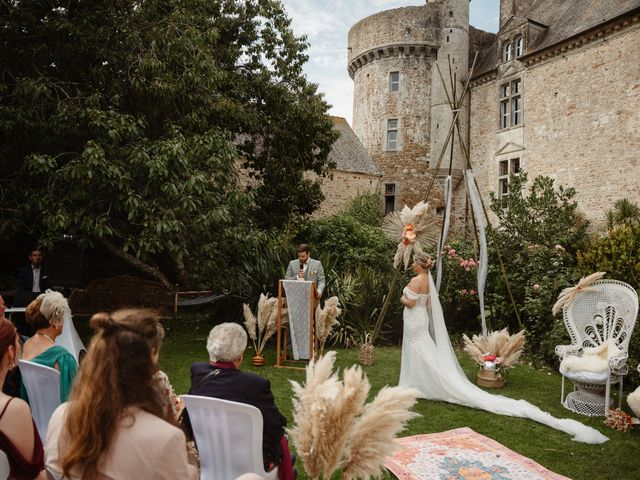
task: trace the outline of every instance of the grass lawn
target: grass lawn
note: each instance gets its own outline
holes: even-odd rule
[[[506,387],[497,392],[503,395],[526,400],[557,417],[575,419],[602,431],[610,440],[601,445],[590,445],[572,441],[570,436],[530,420],[503,416],[442,402],[420,400],[414,409],[422,416],[411,421],[401,436],[439,432],[466,426],[541,464],[550,470],[576,480],[611,479],[619,480],[640,478],[640,427],[625,434],[609,429],[600,417],[591,418],[571,413],[560,405],[561,378],[557,372],[537,370],[527,365],[519,365],[511,370]],[[210,326],[204,322],[182,318],[166,323],[167,333],[161,354],[161,368],[168,374],[177,394],[187,393],[190,382],[190,364],[195,361],[207,361],[206,340]],[[278,408],[292,422],[292,393],[289,380],[304,381],[304,371],[275,368],[275,347],[267,351],[267,366],[253,368],[246,357],[242,369],[256,372],[270,380]],[[371,396],[385,385],[396,385],[399,376],[400,360],[400,348],[395,347],[376,348],[376,363],[364,370],[372,386]],[[338,350],[336,364],[341,369],[358,362],[358,350]],[[476,367],[462,354],[459,359],[469,378],[475,378]],[[247,357],[252,352],[248,348]]]

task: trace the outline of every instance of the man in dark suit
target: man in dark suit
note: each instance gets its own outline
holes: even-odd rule
[[[279,411],[275,404],[269,381],[261,376],[239,370],[247,343],[247,335],[242,327],[235,323],[224,323],[212,328],[207,341],[207,348],[211,361],[191,364],[191,386],[188,394],[205,396],[243,403],[254,406],[260,410],[263,420],[263,457],[266,469],[278,465],[280,479],[287,469],[293,474],[292,466],[288,456],[288,447],[284,438],[284,430],[287,420]],[[185,412],[184,424],[190,429],[190,424]]]
[[[42,293],[48,288],[48,274],[46,270],[42,265],[44,257],[43,251],[39,249],[34,249],[29,256],[30,265],[21,268],[18,275],[18,290],[23,292]]]

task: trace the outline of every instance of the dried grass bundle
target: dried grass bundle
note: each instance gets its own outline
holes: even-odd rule
[[[394,268],[398,268],[400,264],[404,264],[404,269],[408,268],[409,262],[413,253],[422,251],[423,247],[436,244],[439,234],[438,221],[435,215],[435,210],[429,210],[429,204],[421,201],[411,209],[406,204],[401,211],[389,213],[384,219],[382,226],[383,230],[388,237],[395,241],[399,241],[394,259]]]
[[[341,314],[342,310],[339,304],[339,300],[337,296],[333,296],[326,300],[324,307],[323,309],[319,304],[316,310],[315,320],[315,324],[317,335],[319,342],[321,355],[324,351],[324,348],[326,341],[330,334],[333,327],[339,323],[337,317]]]
[[[277,298],[270,298],[261,293],[258,303],[257,312],[257,317],[252,312],[248,304],[243,304],[243,313],[245,320],[245,324],[248,334],[252,341],[257,355],[261,355],[265,347],[267,342],[276,331],[277,313]]]
[[[383,473],[383,462],[386,457],[392,454],[398,448],[395,438],[409,420],[420,415],[410,410],[416,402],[419,393],[417,390],[398,387],[383,387],[372,402],[365,407],[365,411],[358,419],[351,433],[350,443],[343,464],[343,479],[350,479],[376,477]]]
[[[464,345],[464,351],[479,365],[484,365],[485,361],[484,357],[488,355],[492,355],[501,359],[500,365],[502,369],[510,368],[515,364],[520,357],[523,351],[525,341],[524,330],[510,336],[506,328],[502,330],[490,332],[487,336],[475,335],[470,340],[467,335],[463,334]]]
[[[415,402],[418,392],[398,387],[391,389],[383,389],[372,403],[365,407],[365,401],[370,389],[370,384],[359,366],[354,366],[345,370],[341,382],[333,371],[336,352],[331,352],[310,363],[306,370],[306,384],[301,385],[294,381],[291,382],[294,393],[294,425],[288,431],[308,475],[312,478],[328,478],[342,465],[348,468],[349,475],[367,478],[374,472],[378,472],[389,450],[389,442],[403,427],[406,421],[414,416],[409,410]]]
[[[554,316],[563,308],[569,306],[578,294],[582,291],[589,291],[591,286],[594,282],[603,278],[606,272],[597,272],[587,276],[583,277],[576,286],[563,289],[559,295],[557,300],[552,309],[552,312]]]

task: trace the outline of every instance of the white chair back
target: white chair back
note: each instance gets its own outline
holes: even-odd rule
[[[182,397],[189,415],[200,457],[201,467],[201,480],[232,480],[246,473],[256,473],[266,480],[277,478],[277,469],[265,473],[262,454],[263,420],[260,411],[255,407],[241,403],[201,396],[185,395]]]
[[[572,345],[583,347],[596,347],[613,339],[617,347],[624,352],[628,351],[629,340],[633,331],[638,313],[638,296],[634,288],[623,282],[615,280],[599,280],[577,295],[570,305],[563,310],[564,322],[571,337]]]
[[[10,474],[10,466],[7,455],[4,451],[0,450],[0,480],[7,480]]]
[[[81,351],[87,351],[76,330],[73,322],[73,318],[70,311],[66,311],[64,316],[63,329],[60,335],[56,339],[55,344],[63,347],[71,353],[79,364],[79,358]]]
[[[29,398],[29,402],[32,414],[43,444],[45,444],[48,425],[51,417],[54,411],[61,403],[60,394],[60,373],[55,369],[32,362],[23,360],[19,360],[19,366],[23,382]]]

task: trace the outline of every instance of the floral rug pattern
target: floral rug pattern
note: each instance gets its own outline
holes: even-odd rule
[[[499,443],[468,428],[460,428],[440,433],[417,435],[398,439],[402,447],[394,456],[387,459],[385,466],[401,480],[437,479],[442,480],[569,480],[568,478],[554,473],[530,459],[510,450]]]

